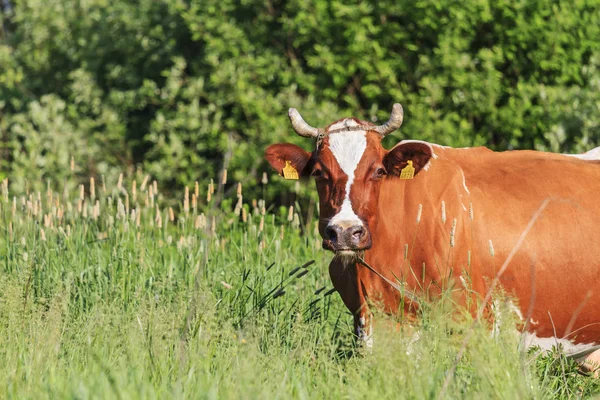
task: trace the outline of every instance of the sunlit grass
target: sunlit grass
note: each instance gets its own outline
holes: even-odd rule
[[[554,354],[536,359],[518,351],[519,338],[511,331],[493,337],[485,324],[475,326],[470,315],[437,302],[425,307],[417,325],[399,324],[393,317],[378,315],[374,329],[375,347],[369,352],[353,344],[352,319],[331,285],[327,270],[330,256],[322,250],[313,225],[302,226],[298,210],[281,208],[270,214],[264,200],[244,200],[241,185],[226,200],[214,181],[182,189],[179,204],[165,202],[158,184],[146,177],[121,177],[113,186],[99,178],[71,192],[49,187],[45,192],[11,193],[8,182],[3,185],[0,214],[0,396],[7,398],[376,398],[436,398],[455,361],[466,330],[475,329],[445,396],[451,398],[531,398],[588,395],[598,388],[595,381],[578,373],[573,363],[556,367],[563,359]]]

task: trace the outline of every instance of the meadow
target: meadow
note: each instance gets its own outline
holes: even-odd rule
[[[8,178],[1,184],[0,213],[0,397],[22,399],[67,398],[151,399],[156,398],[383,398],[432,399],[437,398],[476,399],[575,398],[591,396],[600,389],[597,381],[579,372],[574,362],[555,351],[546,355],[519,347],[519,337],[509,330],[493,337],[487,324],[474,324],[472,317],[443,298],[424,306],[417,324],[410,325],[393,316],[376,315],[373,349],[368,350],[355,343],[351,318],[331,284],[327,269],[332,254],[322,251],[315,221],[304,223],[299,205],[288,208],[271,206],[268,199],[245,199],[243,186],[229,183],[231,195],[223,192],[224,175],[218,181],[200,182],[177,193],[175,203],[162,193],[160,183],[138,172],[109,183],[100,177],[78,187],[73,176],[60,187],[47,187],[45,191],[12,192]]]

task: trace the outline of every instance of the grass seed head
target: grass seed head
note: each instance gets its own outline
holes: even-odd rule
[[[120,219],[126,216],[125,207],[120,197],[117,200],[117,219]]]
[[[90,180],[90,197],[93,199],[95,199],[96,195],[95,190],[95,181],[93,177],[91,177]]]
[[[441,206],[441,219],[443,224],[445,224],[446,220],[446,214],[445,201],[442,201]]]
[[[99,218],[100,214],[100,201],[98,200],[96,200],[93,211],[93,216],[94,220],[97,220]]]
[[[197,230],[201,229],[201,224],[202,218],[201,220],[202,215],[200,215],[196,217],[194,224],[194,228]]]
[[[416,222],[418,224],[420,223],[422,212],[422,204],[419,204],[417,213]]]
[[[188,214],[190,209],[189,200],[189,189],[186,185],[184,195],[184,200],[183,204],[184,212],[186,215]]]
[[[235,214],[238,218],[240,215],[241,211],[243,207],[243,198],[240,194],[238,197],[234,211],[234,216]]]
[[[221,183],[222,185],[226,185],[227,181],[227,169],[223,169],[222,174],[222,178]]]
[[[149,175],[146,175],[143,180],[141,185],[140,186],[140,190],[143,191],[146,189],[146,186],[149,180]]]

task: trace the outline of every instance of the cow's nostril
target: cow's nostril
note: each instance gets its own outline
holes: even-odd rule
[[[328,226],[325,231],[327,238],[333,242],[337,241],[338,233],[337,229],[336,228],[332,226]]]
[[[357,226],[352,229],[352,236],[354,240],[360,240],[364,234],[364,228],[362,227]]]

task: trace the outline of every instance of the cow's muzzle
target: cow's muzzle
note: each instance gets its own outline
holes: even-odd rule
[[[345,228],[338,225],[328,225],[325,230],[325,235],[323,243],[323,248],[339,253],[364,251],[371,247],[371,237],[369,231],[366,227],[359,225],[355,225]]]

